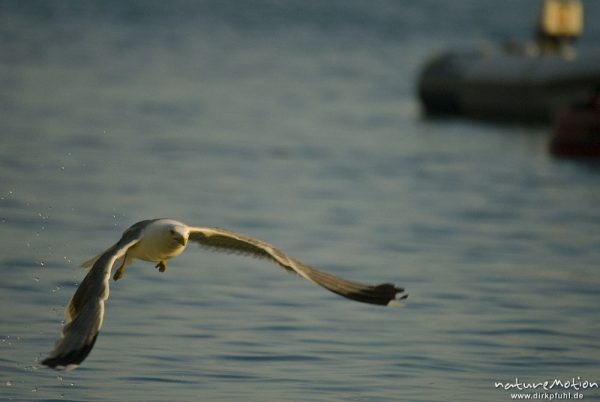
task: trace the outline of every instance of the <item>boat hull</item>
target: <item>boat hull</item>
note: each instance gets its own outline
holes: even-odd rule
[[[578,100],[588,98],[600,80],[600,49],[584,53],[582,51],[570,58],[559,55],[543,56],[530,56],[526,54],[501,52],[449,52],[436,57],[425,65],[420,75],[418,83],[418,94],[426,115],[463,115],[468,117],[501,120],[516,120],[542,122],[552,122],[559,112]]]

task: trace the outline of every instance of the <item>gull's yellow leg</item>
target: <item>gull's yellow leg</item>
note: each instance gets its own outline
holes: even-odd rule
[[[118,268],[113,276],[113,279],[116,281],[120,279],[124,276],[125,268],[125,260],[124,258],[123,262],[119,268]]]
[[[165,271],[167,266],[166,267],[166,262],[165,260],[161,260],[156,266],[156,267],[160,272],[164,272]]]

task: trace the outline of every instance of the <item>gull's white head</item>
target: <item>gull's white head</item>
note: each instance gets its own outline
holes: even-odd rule
[[[189,236],[189,231],[187,227],[183,225],[174,224],[172,225],[167,225],[164,229],[163,235],[174,245],[181,246],[186,246]]]
[[[189,236],[189,228],[184,224],[178,221],[169,219],[159,219],[148,228],[147,235],[159,244],[168,245],[173,249],[178,249],[186,246]]]

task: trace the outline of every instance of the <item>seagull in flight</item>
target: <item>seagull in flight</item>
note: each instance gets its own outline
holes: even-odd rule
[[[332,292],[352,300],[378,305],[390,305],[408,297],[403,289],[389,283],[370,285],[349,281],[314,269],[288,256],[268,243],[226,229],[206,227],[193,227],[172,219],[155,219],[138,222],[126,230],[118,242],[99,255],[81,264],[89,271],[67,305],[65,311],[65,324],[54,348],[40,364],[57,369],[74,369],[87,357],[94,345],[103,322],[105,301],[109,295],[109,279],[114,268],[113,280],[120,280],[124,275],[126,267],[136,259],[157,263],[156,268],[163,273],[166,269],[168,260],[182,253],[189,241],[204,247],[221,251],[243,254],[270,260],[286,270],[294,273]]]

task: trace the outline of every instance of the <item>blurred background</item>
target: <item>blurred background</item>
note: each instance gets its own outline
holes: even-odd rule
[[[478,119],[426,117],[417,95],[417,83],[425,62],[451,48],[477,48],[510,40],[532,41],[541,2],[531,0],[381,1],[346,0],[158,1],[1,1],[0,10],[0,400],[106,400],[385,401],[473,401],[510,399],[509,392],[494,387],[494,381],[578,379],[600,382],[600,321],[596,310],[600,302],[600,165],[592,160],[557,159],[547,151],[553,123],[492,122]],[[141,219],[171,217],[196,226],[222,226],[268,241],[302,261],[345,278],[370,282],[392,281],[406,288],[410,296],[402,309],[377,308],[344,300],[262,261],[189,248],[161,275],[149,263],[137,262],[111,290],[104,325],[94,350],[80,369],[62,374],[37,366],[58,338],[64,307],[85,274],[78,265],[117,241],[123,230]],[[584,0],[584,30],[576,45],[582,50],[600,43],[600,1]],[[600,400],[599,389],[582,391],[586,400]]]

